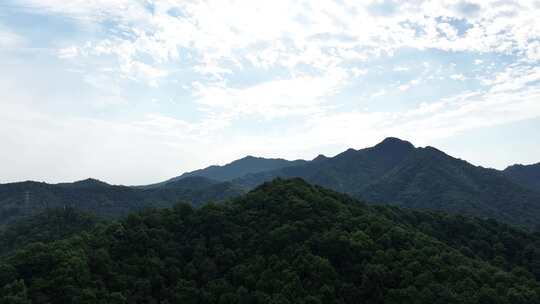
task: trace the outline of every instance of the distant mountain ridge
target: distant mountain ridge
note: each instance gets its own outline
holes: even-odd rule
[[[349,149],[333,157],[316,158],[316,161],[307,162],[299,166],[286,167],[279,170],[270,171],[258,174],[251,174],[232,181],[248,189],[253,188],[265,181],[278,177],[287,178],[300,177],[310,182],[343,192],[349,192],[350,188],[366,183],[378,177],[404,159],[408,154],[414,150],[414,146],[410,143],[396,138],[388,138],[375,146],[359,150]]]
[[[540,192],[540,163],[535,163],[537,164],[525,165],[518,164],[507,167],[503,172],[504,174],[517,183],[523,186],[535,191]]]
[[[526,166],[512,166],[503,171],[475,166],[463,160],[452,157],[433,147],[418,148],[409,142],[390,136],[375,146],[358,150],[349,149],[333,157],[319,155],[311,161],[300,160],[292,161],[248,156],[222,166],[213,166],[187,173],[160,183],[137,187],[115,186],[93,179],[70,183],[53,185],[31,182],[0,185],[0,224],[26,208],[20,203],[26,201],[28,190],[34,207],[44,209],[48,203],[54,206],[76,205],[85,210],[108,216],[120,216],[132,210],[147,207],[166,207],[180,200],[189,201],[196,205],[209,200],[219,201],[237,196],[275,178],[302,178],[308,182],[348,194],[375,204],[389,203],[408,208],[438,210],[495,219],[532,229],[540,224],[540,190],[535,183],[538,179],[538,165]]]
[[[85,211],[92,212],[101,217],[118,217],[126,215],[130,212],[150,207],[169,207],[181,201],[189,202],[196,205],[209,201],[217,201],[237,196],[245,192],[243,190],[229,182],[221,182],[194,176],[170,183],[162,187],[149,189],[112,185],[93,179],[88,179],[72,183],[50,184],[30,181],[18,183],[0,184],[0,225],[7,223],[22,217],[33,215],[48,209],[70,207]]]
[[[311,183],[349,194],[372,203],[389,203],[409,208],[439,210],[455,213],[494,218],[502,221],[527,227],[534,227],[540,223],[540,194],[526,188],[512,181],[502,172],[475,166],[459,159],[454,158],[433,147],[416,148],[409,142],[394,138],[387,138],[376,146],[359,150],[350,149],[333,157],[305,163],[303,165],[255,174],[251,174],[232,181],[246,189],[251,189],[264,182],[278,177],[285,178],[300,177]]]
[[[228,164],[221,166],[214,165],[203,169],[196,170],[191,172],[187,172],[179,176],[166,181],[165,183],[179,180],[188,177],[198,176],[220,181],[229,181],[242,176],[261,172],[275,170],[287,167],[301,165],[308,161],[302,160],[297,160],[291,161],[278,158],[266,158],[250,156],[245,157],[234,161]]]

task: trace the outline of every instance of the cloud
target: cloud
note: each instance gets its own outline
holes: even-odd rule
[[[466,1],[415,1],[409,2],[387,1],[373,1],[366,3],[352,1],[313,3],[305,1],[233,1],[213,0],[202,2],[170,1],[150,1],[151,11],[141,2],[121,0],[106,1],[102,0],[94,1],[22,0],[26,5],[52,13],[70,14],[77,16],[94,16],[100,19],[111,19],[117,21],[120,34],[92,44],[95,49],[122,50],[114,53],[121,58],[122,65],[142,55],[148,56],[153,60],[144,64],[158,64],[174,60],[188,60],[187,52],[198,54],[193,60],[194,71],[223,76],[229,72],[231,63],[237,66],[245,66],[247,60],[254,66],[266,69],[271,66],[281,66],[293,69],[305,64],[321,69],[338,66],[353,58],[368,60],[371,56],[391,55],[401,48],[425,49],[434,48],[446,51],[471,51],[504,53],[519,52],[528,58],[537,60],[539,52],[536,40],[540,39],[539,26],[536,16],[538,9],[533,4],[510,7],[496,5],[497,1],[486,1],[484,5]],[[459,21],[466,26],[460,32],[453,23]],[[501,14],[510,10],[514,13],[509,17],[500,18]]]
[[[138,17],[144,17],[145,13],[144,8],[141,4],[142,2],[126,0],[94,0],[90,1],[82,0],[73,0],[69,1],[55,0],[20,0],[13,4],[34,12],[64,15],[75,18],[83,22],[92,22],[110,19],[119,19],[132,20]]]
[[[387,0],[384,0],[380,1],[372,1],[367,7],[367,11],[371,14],[375,15],[376,16],[391,16],[397,13],[398,9],[399,9],[399,5],[397,1]]]
[[[423,103],[416,107],[408,110],[398,112],[392,111],[377,111],[373,112],[357,111],[346,113],[323,114],[310,119],[302,136],[306,136],[323,142],[331,142],[345,146],[361,146],[375,143],[375,141],[387,136],[396,136],[413,139],[417,142],[424,143],[443,138],[450,137],[471,129],[500,125],[518,121],[540,117],[540,70],[536,67],[524,65],[511,68],[492,77],[488,89],[484,90],[462,93],[430,103]],[[359,137],[358,134],[366,135],[368,139]]]
[[[52,20],[46,40],[56,51],[38,56],[16,56],[30,43],[39,47],[42,37],[27,37],[28,32],[0,27],[0,56],[6,67],[1,73],[1,136],[9,142],[0,154],[1,159],[20,157],[31,162],[27,165],[12,165],[6,176],[64,177],[85,175],[106,176],[112,181],[142,182],[146,173],[159,169],[147,182],[174,175],[176,169],[191,169],[257,152],[267,155],[299,157],[320,150],[322,146],[362,147],[389,135],[406,137],[421,142],[454,135],[471,129],[538,117],[540,41],[539,7],[532,1],[471,1],[446,0],[436,1],[306,1],[209,0],[205,1],[162,0],[158,1],[106,0],[9,0],[10,4],[34,15],[47,15],[36,26],[47,26],[45,20]],[[53,23],[58,20],[69,20],[69,30],[59,31]],[[460,63],[472,61],[477,66],[449,65],[449,61]],[[104,164],[112,168],[105,173],[94,171]],[[34,167],[42,168],[43,175],[35,176]],[[143,173],[136,173],[141,158]],[[369,103],[370,110],[361,110]]]
[[[405,72],[410,70],[409,67],[397,66],[393,68],[393,71],[396,72]]]
[[[420,80],[418,79],[414,79],[405,84],[399,85],[398,88],[401,91],[407,91],[414,86],[420,84]]]
[[[199,83],[194,83],[196,102],[212,112],[232,113],[236,116],[254,115],[268,119],[296,115],[308,115],[320,111],[329,98],[345,85],[347,75],[343,70],[337,69],[324,76],[299,75],[286,79],[273,80],[244,88],[230,88],[223,84],[216,84],[206,85]]]
[[[3,124],[0,134],[4,144],[0,152],[0,159],[18,160],[3,166],[2,179],[0,183],[26,178],[40,181],[59,182],[86,178],[91,176],[115,183],[139,184],[148,183],[178,175],[180,169],[194,169],[210,160],[210,146],[221,141],[214,134],[212,138],[204,137],[227,126],[227,121],[216,117],[194,123],[158,114],[150,114],[129,120],[116,120],[79,117],[73,117],[59,113],[46,113],[22,104],[4,102],[0,104],[0,119]]]
[[[0,50],[13,49],[23,46],[26,42],[24,38],[11,30],[0,25]]]
[[[371,98],[374,98],[386,95],[387,93],[387,91],[383,89],[382,89],[380,90],[379,90],[370,95]]]
[[[453,74],[449,76],[451,79],[461,81],[465,81],[467,78],[462,74]]]
[[[465,17],[475,17],[480,13],[481,7],[479,4],[471,2],[465,1],[459,1],[455,6],[455,8],[457,12]]]

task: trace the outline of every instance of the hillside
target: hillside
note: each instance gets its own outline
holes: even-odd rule
[[[95,180],[90,179],[73,183],[51,184],[32,182],[26,182],[6,184],[0,184],[0,225],[10,222],[19,218],[36,214],[48,209],[71,207],[83,211],[91,212],[101,217],[112,218],[123,216],[133,211],[148,207],[169,207],[180,201],[190,202],[195,205],[212,200],[221,200],[239,195],[243,193],[239,188],[227,182],[223,183],[200,177],[190,177],[167,185],[158,189],[145,189],[123,186],[114,186]]]
[[[151,185],[149,186],[158,186],[183,179],[187,177],[203,177],[218,181],[229,181],[241,177],[245,175],[280,169],[285,167],[301,165],[307,161],[299,160],[291,161],[283,159],[273,159],[249,156],[245,157],[234,161],[228,164],[221,166],[216,166],[216,165],[186,173],[168,180],[162,183]]]
[[[375,202],[390,202],[407,208],[440,210],[448,212],[493,218],[505,222],[532,228],[540,223],[540,195],[517,185],[510,181],[499,171],[474,166],[462,160],[456,159],[436,149],[429,147],[427,148],[417,148],[413,154],[382,177],[353,193],[358,197]]]
[[[540,192],[540,163],[529,165],[513,165],[506,168],[503,173],[515,182],[523,186],[535,191]]]
[[[126,219],[62,241],[31,244],[0,261],[0,302],[7,303],[139,303],[430,303],[540,303],[539,264],[540,237],[492,221],[404,210],[393,207],[371,207],[344,195],[296,180],[274,180],[263,185],[246,195],[223,204],[210,204],[196,210],[186,204],[180,204],[171,209],[151,211],[131,215]]]
[[[28,244],[38,242],[43,242],[45,243],[66,238],[79,233],[93,229],[100,221],[100,220],[91,214],[85,213],[72,208],[58,208],[47,210],[29,217],[22,218],[0,230],[0,255],[14,250],[23,247]]]
[[[455,213],[494,218],[509,223],[533,228],[540,223],[540,193],[536,193],[521,186],[512,181],[499,171],[475,166],[459,159],[454,158],[432,147],[422,148],[415,148],[411,143],[394,138],[388,138],[374,147],[358,150],[350,149],[331,158],[323,158],[300,165],[256,174],[251,174],[232,181],[246,189],[250,189],[264,182],[277,177],[287,178],[300,177],[309,182],[352,195],[371,202],[396,204],[408,208],[440,210]]]

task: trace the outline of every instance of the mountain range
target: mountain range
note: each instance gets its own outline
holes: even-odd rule
[[[53,185],[33,182],[16,183],[0,185],[0,224],[53,206],[72,206],[104,216],[115,217],[147,207],[167,207],[179,201],[189,201],[196,205],[208,200],[218,201],[240,195],[267,181],[277,178],[301,178],[311,183],[329,188],[375,204],[392,204],[407,208],[426,210],[438,210],[487,218],[492,218],[523,227],[534,228],[540,224],[540,164],[528,166],[516,165],[501,171],[475,166],[463,160],[452,157],[433,147],[416,147],[409,142],[395,138],[388,138],[373,147],[358,150],[349,149],[333,157],[321,155],[310,161],[299,160],[269,159],[250,156],[232,162],[223,166],[214,166],[186,173],[163,182],[139,187],[115,186],[91,179],[79,182]]]

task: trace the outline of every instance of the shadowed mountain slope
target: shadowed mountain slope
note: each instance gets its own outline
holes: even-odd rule
[[[529,165],[513,165],[506,168],[503,172],[504,174],[517,183],[523,186],[535,191],[540,192],[540,163]]]
[[[291,161],[283,159],[272,159],[249,156],[243,158],[222,166],[211,166],[206,168],[188,172],[164,182],[165,183],[179,180],[188,177],[198,176],[220,181],[229,181],[242,176],[249,174],[280,169],[281,168],[300,165],[307,161],[301,160],[297,160]]]
[[[275,177],[287,178],[300,177],[309,182],[353,195],[371,202],[396,204],[407,208],[430,209],[493,218],[509,223],[532,228],[540,223],[540,194],[519,185],[512,181],[500,171],[478,167],[459,159],[454,158],[432,147],[416,148],[409,142],[393,138],[388,138],[376,146],[360,150],[350,149],[332,158],[323,158],[297,166],[255,174],[251,174],[232,181],[248,190]]]

